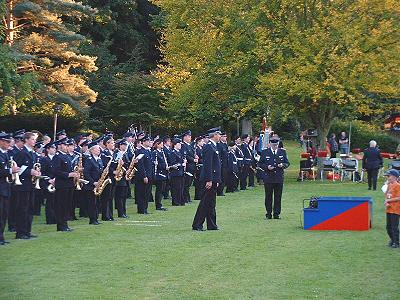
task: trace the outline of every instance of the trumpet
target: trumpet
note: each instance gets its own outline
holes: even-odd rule
[[[36,190],[37,189],[41,189],[40,186],[40,179],[45,177],[41,176],[32,176],[32,182],[34,185]],[[41,164],[38,162],[33,165],[33,169],[39,172],[40,172],[41,168]]]

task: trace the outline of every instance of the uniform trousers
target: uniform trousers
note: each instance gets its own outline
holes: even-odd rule
[[[237,188],[238,183],[238,179],[237,175],[233,172],[232,171],[228,171],[227,173],[227,177],[226,192],[229,193],[235,192],[235,191]]]
[[[143,179],[137,179],[135,183],[135,190],[136,196],[137,210],[139,214],[143,214],[147,212],[148,206],[149,195],[151,191],[151,184],[149,181],[146,185],[143,181]]]
[[[183,193],[184,177],[182,176],[179,176],[175,177],[171,177],[170,181],[171,195],[172,201],[172,205],[178,206],[179,205],[185,205],[185,202],[183,197]]]
[[[57,230],[59,231],[68,228],[68,224],[67,221],[69,220],[70,216],[70,211],[72,199],[73,197],[74,187],[71,187],[67,188],[56,188],[55,195],[55,210],[57,226]]]
[[[224,194],[224,189],[227,184],[228,177],[227,170],[224,166],[222,169],[221,167],[221,182],[217,188],[217,195],[219,196],[223,196]]]
[[[34,190],[30,191],[20,191],[16,192],[17,203],[16,212],[16,238],[24,235],[30,235],[31,231],[33,216],[33,210]]]
[[[92,223],[97,221],[98,217],[98,207],[97,203],[98,201],[98,197],[96,196],[95,195],[93,190],[86,190],[85,192],[88,208],[89,223]]]
[[[162,202],[163,194],[166,184],[166,180],[156,180],[155,183],[156,188],[155,193],[155,203],[156,209],[158,209],[162,208]]]
[[[391,213],[387,213],[387,227],[386,225],[387,232],[391,240],[391,242],[397,245],[399,245],[399,221],[400,215]]]
[[[183,201],[186,203],[187,203],[191,202],[190,191],[190,187],[193,183],[193,176],[191,176],[187,174],[185,174],[184,177],[183,197]]]
[[[9,197],[0,196],[0,242],[3,241],[4,241],[4,232],[7,220],[9,205]]]
[[[112,184],[108,184],[104,189],[100,197],[101,201],[101,208],[102,220],[108,220],[113,218],[113,205],[112,201],[114,192],[114,187]]]
[[[11,231],[15,231],[16,229],[17,215],[17,211],[18,201],[17,192],[14,190],[12,190],[10,198],[9,206],[8,219],[8,230]]]
[[[47,192],[49,191],[44,191],[44,193],[46,201],[45,206],[45,210],[46,224],[56,224],[55,207],[55,192],[53,193]]]
[[[216,221],[216,203],[217,187],[217,183],[213,183],[211,188],[209,189],[204,188],[204,192],[199,204],[193,221],[192,228],[195,229],[202,229],[204,221],[206,221],[208,230],[214,230],[218,228]],[[204,187],[206,182],[203,182]]]
[[[247,178],[249,175],[250,165],[243,165],[240,176],[240,188],[241,190],[245,190],[247,186]]]
[[[281,199],[283,187],[283,183],[264,183],[265,193],[265,205],[267,213],[268,216],[272,216],[272,211],[274,216],[279,216],[281,212]]]
[[[116,186],[115,189],[115,203],[118,214],[118,217],[122,217],[122,216],[126,215],[126,203],[128,188],[128,186]]]

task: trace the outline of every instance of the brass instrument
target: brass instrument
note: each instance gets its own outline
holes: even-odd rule
[[[21,183],[19,175],[18,173],[12,173],[11,176],[11,181],[8,177],[7,180],[7,182],[12,183],[13,181],[15,185],[22,185],[22,181]],[[16,162],[13,159],[13,157],[10,157],[9,164],[9,168],[18,167]]]
[[[110,166],[113,160],[111,159],[110,159],[107,165],[104,169],[98,182],[94,189],[94,192],[95,196],[100,196],[104,190],[107,185],[111,183],[111,179],[107,177],[109,173]]]
[[[53,193],[55,192],[55,185],[54,185],[50,183],[49,184],[47,188],[48,192]]]
[[[117,181],[119,181],[123,178],[124,172],[128,171],[123,167],[124,162],[123,159],[123,152],[119,152],[117,157],[118,163],[116,169],[115,180]]]
[[[40,176],[32,176],[32,183],[34,184],[34,188],[37,189],[41,189],[40,186],[40,179],[44,177]],[[38,162],[33,165],[33,169],[39,172],[40,172],[41,168],[41,164]]]
[[[132,159],[128,168],[126,171],[125,179],[128,181],[130,181],[134,176],[137,170],[135,167],[135,157],[132,157]]]
[[[79,178],[74,178],[75,189],[78,190],[82,190],[81,183],[83,179],[83,156],[81,153],[77,152],[76,152],[79,157],[77,165],[74,168],[74,172],[78,173],[79,174]]]

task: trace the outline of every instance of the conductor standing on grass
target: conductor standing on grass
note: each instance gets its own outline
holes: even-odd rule
[[[204,231],[203,226],[205,219],[207,223],[207,230],[218,230],[218,227],[216,223],[216,212],[215,208],[216,204],[216,197],[218,185],[221,183],[221,163],[219,153],[217,149],[217,144],[220,140],[221,132],[219,128],[214,128],[207,131],[210,139],[207,145],[204,146],[203,151],[203,167],[200,176],[200,182],[205,188],[202,194],[201,200],[197,209],[192,226],[192,229],[198,231]]]
[[[362,162],[362,168],[366,170],[368,175],[368,190],[371,190],[371,186],[375,191],[377,187],[377,179],[379,171],[379,170],[383,165],[383,161],[381,156],[380,151],[377,147],[377,145],[376,141],[372,140],[371,140],[369,144],[369,148],[368,148],[364,150],[364,154]]]
[[[263,170],[262,177],[264,182],[265,192],[266,219],[280,219],[281,207],[281,200],[284,178],[284,171],[290,164],[287,157],[286,152],[284,149],[279,148],[280,138],[276,135],[270,141],[271,147],[263,150],[260,155],[259,167]]]

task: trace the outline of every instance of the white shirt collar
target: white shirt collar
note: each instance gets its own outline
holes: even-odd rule
[[[215,147],[217,145],[216,142],[211,139],[208,141],[211,142]]]
[[[25,144],[24,147],[30,152],[34,151],[33,150],[33,149],[29,147],[29,146]]]
[[[1,153],[5,154],[6,152],[7,154],[7,150],[0,149]]]

